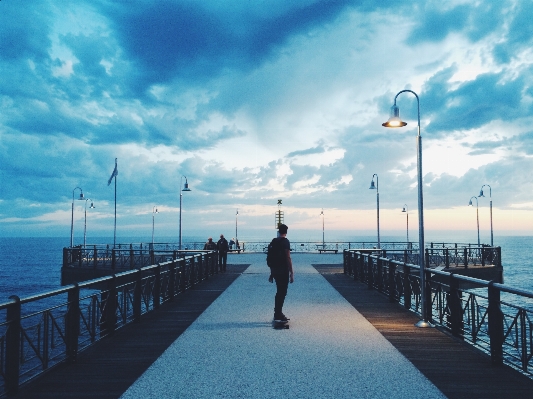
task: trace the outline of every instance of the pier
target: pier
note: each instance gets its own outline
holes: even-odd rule
[[[193,254],[209,253],[203,250],[204,242],[190,242],[183,246],[186,248],[180,251],[175,243],[154,243],[119,244],[114,247],[107,245],[91,245],[63,248],[63,262],[61,270],[61,283],[65,285],[110,275],[125,271],[178,259]],[[503,282],[503,270],[501,262],[501,251],[499,247],[479,246],[470,244],[444,243],[430,243],[428,248],[425,248],[426,266],[431,268],[482,279]],[[410,242],[382,242],[378,250],[376,242],[291,242],[291,253],[341,253],[345,250],[375,254],[379,253],[381,257],[412,264],[418,264],[418,244]],[[265,252],[269,242],[242,242],[240,248],[229,253],[261,253]]]
[[[384,288],[370,290],[366,280],[349,273],[348,250],[343,255],[303,253],[293,254],[297,282],[289,287],[285,313],[292,319],[289,330],[276,331],[270,326],[274,287],[267,282],[269,272],[262,254],[231,254],[227,274],[218,274],[208,267],[195,275],[203,277],[171,300],[163,301],[151,312],[143,313],[140,319],[117,328],[94,345],[79,351],[74,359],[61,361],[47,372],[20,386],[18,397],[79,397],[82,393],[90,397],[206,397],[276,397],[282,394],[291,397],[417,397],[422,391],[426,397],[471,398],[488,398],[525,397],[533,387],[533,380],[528,377],[531,348],[527,341],[527,323],[515,331],[526,339],[517,341],[516,351],[526,363],[513,366],[503,349],[500,363],[489,350],[475,349],[464,336],[452,334],[444,325],[429,329],[416,329],[416,289],[411,290],[412,308],[407,308],[404,301],[396,304]],[[169,291],[154,289],[168,284],[171,275],[162,268],[158,284],[154,272],[147,278],[142,291],[160,293]],[[375,255],[367,254],[359,262],[374,274]],[[272,366],[279,363],[279,356],[286,360],[283,373]],[[529,318],[529,310],[521,308],[516,319]],[[394,261],[381,260],[382,270],[389,270]],[[200,316],[184,329],[185,319],[193,321],[195,312]],[[491,283],[500,293],[510,288]],[[515,336],[514,331],[504,333],[504,341]],[[470,304],[473,298],[465,293],[461,296]],[[412,273],[413,287],[416,287],[416,274]],[[479,321],[491,316],[482,314]],[[224,291],[233,278],[238,278]],[[115,287],[124,286],[115,280]],[[526,298],[533,293],[521,293]],[[525,342],[525,351],[519,351]]]

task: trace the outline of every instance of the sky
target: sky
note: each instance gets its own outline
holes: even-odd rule
[[[108,185],[117,158],[117,236],[146,237],[178,237],[181,199],[182,235],[234,235],[237,223],[239,239],[273,235],[279,198],[289,231],[309,231],[309,238],[321,239],[323,220],[327,237],[332,230],[346,235],[375,234],[377,221],[377,192],[368,189],[375,173],[379,190],[380,234],[406,234],[408,217],[410,237],[415,237],[418,226],[417,146],[417,98],[408,91],[396,97],[401,117],[409,124],[401,129],[383,128],[397,93],[407,89],[418,94],[421,126],[424,223],[427,231],[464,232],[476,242],[477,214],[483,242],[490,236],[490,204],[492,200],[494,235],[531,235],[533,224],[533,128],[533,2],[502,0],[457,1],[282,0],[68,1],[33,0],[30,4],[12,0],[0,0],[0,236],[69,236],[74,223],[74,242],[79,244],[86,227],[87,239],[114,236],[115,180]],[[180,191],[186,180],[191,191]]]

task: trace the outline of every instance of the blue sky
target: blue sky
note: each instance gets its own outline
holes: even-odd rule
[[[282,199],[286,223],[295,229],[321,231],[323,207],[327,229],[355,233],[374,232],[376,221],[376,194],[368,189],[373,173],[379,176],[381,234],[403,232],[407,220],[401,209],[407,203],[414,238],[417,223],[416,138],[417,99],[408,93],[400,95],[397,103],[408,126],[402,129],[383,129],[396,93],[407,88],[419,94],[422,125],[425,223],[428,230],[472,231],[475,240],[476,210],[467,204],[485,183],[492,187],[495,234],[530,234],[533,221],[532,179],[533,151],[532,107],[533,103],[533,2],[524,1],[313,1],[195,1],[31,1],[31,5],[7,0],[0,1],[0,236],[70,236],[72,192],[78,186],[97,208],[87,210],[88,236],[113,236],[114,188],[106,184],[118,157],[117,198],[117,235],[151,237],[153,206],[157,207],[156,236],[177,236],[180,184],[186,175],[192,192],[183,193],[183,234],[233,235],[237,208],[241,235],[256,229],[272,235],[278,199]],[[479,199],[480,226],[486,238],[489,230],[488,189]],[[83,234],[85,201],[75,201],[75,236],[78,243]]]

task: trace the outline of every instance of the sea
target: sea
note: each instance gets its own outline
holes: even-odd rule
[[[62,250],[70,244],[70,237],[30,237],[20,238],[0,237],[0,304],[9,301],[9,297],[13,295],[23,298],[54,290],[61,287],[60,283],[62,260]],[[533,260],[529,258],[529,250],[533,248],[533,236],[499,236],[494,238],[494,245],[501,247],[504,276],[504,284],[516,288],[533,292]],[[351,235],[344,237],[337,236],[335,241],[326,239],[326,242],[348,242],[375,241],[375,236],[355,236]],[[431,242],[462,243],[474,241],[456,241],[452,239],[457,236],[452,234],[448,237],[438,236],[432,236],[426,233],[426,245]],[[122,237],[116,242],[121,244],[145,242],[152,241],[135,237]],[[100,237],[91,239],[90,244],[113,244],[113,238]],[[397,236],[382,236],[381,242],[404,242],[405,238]],[[205,242],[205,237],[189,237],[183,236],[184,245],[188,242]],[[298,237],[291,237],[293,241],[305,241]],[[176,242],[175,238],[171,240],[161,240],[158,242]],[[339,263],[343,263],[341,255],[330,255],[339,257]],[[248,241],[264,241],[259,239],[252,239]],[[246,240],[240,237],[241,242]],[[321,241],[321,238],[313,241]]]

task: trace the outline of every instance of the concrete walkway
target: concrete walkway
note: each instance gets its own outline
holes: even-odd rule
[[[242,254],[230,256],[230,263],[252,264],[162,355],[122,396],[122,398],[271,398],[275,397],[304,398],[442,398],[446,397],[402,355],[310,265],[316,263],[342,263],[340,255],[294,254],[295,283],[290,286],[283,313],[291,318],[289,330],[274,330],[271,325],[275,285],[268,283],[268,271],[263,254]]]

